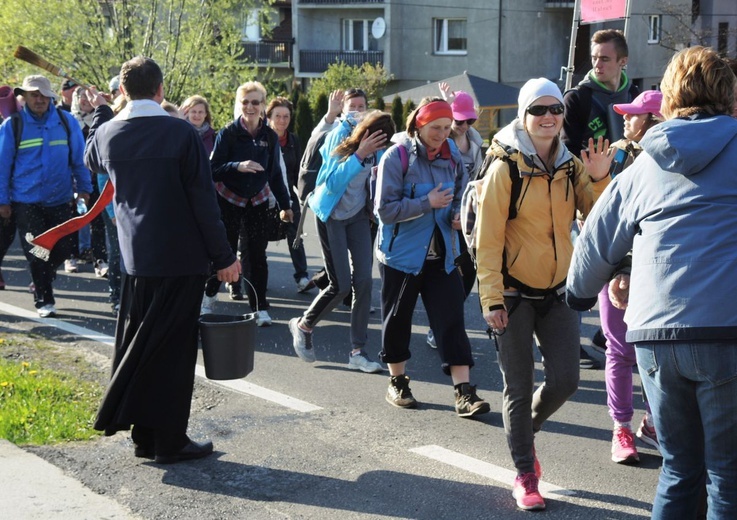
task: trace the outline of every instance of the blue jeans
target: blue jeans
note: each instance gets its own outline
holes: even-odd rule
[[[737,393],[737,342],[676,342],[641,342],[636,344],[637,361],[644,389],[651,407],[663,459],[663,464],[653,508],[652,519],[696,518],[699,494],[705,480],[708,497],[708,520],[733,518],[737,509]]]

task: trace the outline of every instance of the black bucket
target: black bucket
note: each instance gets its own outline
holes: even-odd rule
[[[254,360],[256,321],[255,314],[247,314],[239,316],[212,314],[204,314],[199,319],[203,354],[205,366],[205,372],[208,379],[217,380],[226,380],[243,378],[253,370]]]

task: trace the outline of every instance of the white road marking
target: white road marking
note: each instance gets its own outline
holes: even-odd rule
[[[436,445],[430,445],[410,449],[409,451],[481,476],[491,479],[507,486],[511,486],[517,474],[516,472],[488,463]],[[573,496],[576,492],[541,481],[540,480],[539,487],[540,492],[545,495],[554,495]]]
[[[299,412],[310,412],[323,409],[318,406],[298,399],[242,380],[222,381],[206,380],[212,384],[224,387],[237,392],[260,398]],[[110,346],[114,346],[114,338],[104,334],[54,318],[40,318],[35,312],[0,302],[0,311],[59,329],[74,335]],[[204,366],[196,365],[196,375],[206,379]]]

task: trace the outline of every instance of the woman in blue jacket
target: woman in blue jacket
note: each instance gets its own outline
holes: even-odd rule
[[[315,355],[312,346],[312,331],[319,321],[353,290],[353,300],[351,308],[351,350],[347,368],[375,374],[384,370],[380,364],[369,359],[364,350],[367,338],[372,282],[372,253],[370,223],[370,177],[383,153],[386,144],[394,133],[394,124],[389,114],[378,111],[365,112],[360,124],[350,115],[328,135],[320,151],[323,161],[316,180],[316,186],[309,198],[309,204],[316,216],[316,225],[329,285],[321,290],[302,317],[292,319],[289,324],[293,339],[293,347],[297,355],[306,362],[315,362]]]
[[[451,106],[440,98],[425,98],[407,120],[407,136],[390,149],[380,163],[378,172],[376,210],[380,222],[377,254],[382,281],[382,345],[381,360],[389,364],[390,378],[386,399],[390,404],[402,408],[413,408],[418,405],[411,392],[405,369],[406,362],[411,356],[409,349],[413,314],[418,295],[422,297],[438,347],[444,372],[452,378],[455,389],[455,405],[458,416],[467,417],[489,412],[490,406],[476,395],[475,386],[470,385],[470,367],[474,364],[469,340],[465,330],[463,307],[465,296],[462,280],[454,261],[460,252],[456,230],[460,228],[460,200],[467,177],[460,153],[448,140],[453,119]]]

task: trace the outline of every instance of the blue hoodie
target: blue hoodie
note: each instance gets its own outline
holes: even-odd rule
[[[628,342],[737,339],[737,315],[734,304],[737,293],[737,120],[726,115],[712,116],[701,115],[690,118],[669,120],[651,129],[640,143],[644,151],[627,170],[615,178],[596,203],[577,242],[568,277],[568,302],[575,309],[591,308],[596,300],[596,295],[629,250],[633,250],[629,305],[625,314]]]
[[[20,113],[24,123],[19,150],[15,151],[15,138],[10,117],[6,120],[0,128],[0,205],[5,205],[15,202],[30,204],[40,204],[47,207],[52,207],[71,202],[75,191],[79,193],[92,193],[91,174],[84,164],[83,158],[85,143],[81,128],[72,116],[50,104],[49,109],[40,117],[34,115],[25,107]],[[70,132],[68,136],[59,117],[66,117]]]

